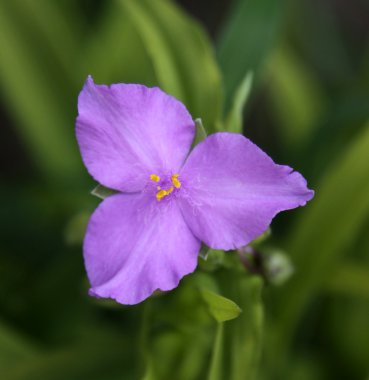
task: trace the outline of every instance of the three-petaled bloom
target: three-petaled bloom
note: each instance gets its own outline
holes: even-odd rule
[[[275,164],[270,157],[242,135],[230,133],[216,133],[209,136],[189,153],[195,134],[195,123],[182,103],[157,88],[148,88],[142,85],[130,84],[96,85],[89,76],[78,98],[77,137],[83,160],[89,172],[100,184],[119,192],[104,200],[94,212],[89,222],[84,242],[84,259],[91,286],[90,295],[111,298],[123,304],[136,304],[150,296],[157,289],[165,291],[175,288],[182,277],[194,271],[196,267],[201,242],[214,249],[231,250],[245,245],[265,231],[278,212],[304,205],[313,197],[313,192],[307,188],[305,179],[289,167]]]

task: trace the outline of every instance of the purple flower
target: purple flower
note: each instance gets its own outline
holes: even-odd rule
[[[313,197],[313,192],[307,188],[305,178],[287,166],[276,165],[271,158],[244,136],[230,133],[216,133],[208,137],[189,152],[195,133],[195,124],[184,105],[158,88],[148,88],[142,85],[130,84],[96,85],[89,76],[78,98],[77,137],[84,163],[95,181],[119,192],[105,199],[94,212],[89,222],[84,242],[84,259],[91,286],[90,295],[111,298],[123,304],[136,304],[150,296],[157,289],[167,291],[176,287],[182,277],[195,270],[201,242],[215,249],[231,250],[245,245],[265,231],[278,212],[304,205]]]

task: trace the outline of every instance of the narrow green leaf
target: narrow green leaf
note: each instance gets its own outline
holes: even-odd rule
[[[285,291],[280,293],[278,305],[279,314],[276,318],[274,344],[269,347],[279,346],[279,351],[283,356],[283,349],[287,348],[291,340],[298,322],[307,306],[331,274],[331,269],[345,251],[350,252],[349,248],[359,233],[369,214],[369,162],[368,158],[369,146],[369,124],[367,124],[366,129],[352,142],[344,153],[340,156],[317,188],[316,196],[305,211],[303,217],[292,232],[292,242],[287,251],[292,254],[296,273],[289,283]],[[274,356],[276,361],[279,361],[278,356]]]
[[[237,305],[238,317],[226,323],[218,322],[218,327],[212,357],[210,371],[208,375],[210,379],[215,380],[221,379],[242,380],[246,379],[251,380],[255,379],[260,357],[262,344],[263,314],[263,308],[261,300],[261,292],[263,284],[263,280],[258,276],[246,276],[244,271],[239,272],[227,270],[220,273],[220,277],[221,283],[228,296],[232,297],[242,309],[242,313],[240,313],[240,309]]]
[[[208,306],[210,314],[211,314],[217,322],[222,322],[233,319],[238,317],[242,311],[235,302],[231,301],[232,300],[226,298],[206,289],[201,289],[200,291],[202,296],[204,300]]]
[[[9,368],[17,363],[21,360],[30,359],[35,357],[40,352],[33,345],[22,336],[12,329],[0,321],[0,370],[3,374],[5,368]]]
[[[127,359],[123,359],[125,362],[123,367],[122,362],[122,358],[126,353],[119,345],[118,339],[105,339],[103,335],[99,340],[92,341],[90,345],[85,342],[79,345],[57,350],[52,350],[36,357],[23,360],[2,373],[2,377],[7,380],[62,380],[69,379],[78,380],[89,379],[98,380],[106,377],[107,372],[107,368],[110,368],[109,373],[115,378],[116,373],[120,372],[121,376],[125,379],[124,369],[128,367]],[[119,343],[122,344],[122,338]]]
[[[201,117],[209,130],[214,131],[219,125],[222,113],[223,101],[223,95],[220,70],[217,64],[210,40],[201,25],[189,17],[184,13],[170,1],[164,0],[154,2],[150,0],[144,0],[146,5],[151,9],[152,14],[156,19],[167,39],[177,66],[179,67],[182,82],[187,96],[187,100],[186,104],[194,117]]]
[[[58,2],[45,0],[40,0],[36,1],[30,0],[15,0],[10,2],[12,7],[15,11],[18,19],[24,19],[30,26],[37,39],[37,44],[42,46],[47,49],[48,57],[54,59],[50,64],[55,66],[55,60],[58,65],[58,69],[62,68],[64,76],[64,81],[67,79],[69,85],[78,82],[77,70],[75,64],[80,43],[83,35],[82,32],[83,18],[77,13],[76,17],[70,13],[68,14]]]
[[[227,333],[230,338],[230,356],[231,362],[229,378],[233,380],[242,380],[246,379],[251,380],[255,379],[259,364],[261,354],[262,342],[263,318],[263,308],[261,298],[261,292],[263,284],[263,280],[258,276],[247,277],[243,276],[234,278],[233,283],[233,293],[235,298],[242,308],[243,312],[242,315],[230,324]]]
[[[208,128],[213,131],[220,119],[222,108],[222,96],[220,76],[208,39],[202,29],[192,20],[183,13],[171,2],[164,0],[153,1],[149,0],[144,0],[137,2],[121,0],[120,4],[130,17],[143,41],[152,62],[159,85],[166,91],[184,102],[194,117],[201,117]]]
[[[94,29],[86,46],[82,48],[80,61],[81,69],[85,76],[90,73],[97,82],[104,83],[121,82],[142,83],[148,86],[152,86],[157,84],[153,67],[150,57],[138,31],[130,16],[121,5],[119,1],[113,1],[105,4],[106,8],[104,14],[99,17],[99,23]]]
[[[228,115],[225,125],[225,129],[230,132],[242,133],[243,121],[243,111],[250,94],[251,89],[252,85],[253,75],[250,71],[245,77],[239,86],[234,96],[231,108]]]
[[[71,219],[66,227],[65,234],[65,240],[68,245],[79,245],[82,243],[86,228],[90,215],[86,212],[80,212]]]
[[[73,133],[65,133],[74,126],[74,119],[66,110],[65,99],[61,98],[54,80],[49,75],[49,70],[43,66],[35,48],[28,40],[28,35],[22,34],[18,21],[10,13],[5,2],[0,2],[0,43],[2,50],[0,57],[0,78],[2,93],[15,119],[18,130],[32,155],[34,161],[47,177],[54,182],[64,179],[79,178],[79,171],[82,167],[74,139]]]
[[[147,365],[145,374],[144,375],[142,379],[143,380],[155,380],[154,372],[152,366],[153,365],[149,362]]]
[[[177,371],[178,379],[185,380],[191,380],[199,378],[199,373],[200,375],[203,371],[205,359],[203,358],[207,358],[209,351],[209,347],[211,343],[212,343],[208,334],[203,331],[207,330],[199,326],[195,326],[198,330],[184,340],[182,339],[183,348],[181,354],[181,363],[175,365],[174,371],[179,370]],[[173,371],[171,371],[168,378],[171,379],[173,375]],[[189,351],[188,347],[192,347]],[[196,341],[196,344],[193,342]]]
[[[357,75],[357,68],[350,57],[348,46],[344,42],[342,26],[339,19],[333,10],[332,4],[320,2],[318,13],[314,3],[310,1],[305,2],[289,2],[289,10],[293,16],[289,20],[289,24],[290,30],[294,36],[295,46],[300,46],[300,50],[304,57],[309,57],[309,61],[313,63],[314,69],[320,73],[325,83],[337,84],[347,81],[354,81]]]
[[[369,299],[369,268],[349,261],[344,261],[338,265],[340,266],[335,269],[331,275],[327,277],[324,285],[327,292],[332,293],[365,299]]]
[[[257,75],[265,58],[272,48],[274,43],[278,36],[278,31],[284,8],[284,0],[280,1],[268,0],[249,0],[247,1],[235,1],[228,19],[219,40],[217,52],[219,61],[224,77],[226,101],[226,112],[230,107],[233,95],[246,74],[251,70]]]
[[[183,101],[186,101],[185,90],[180,75],[179,68],[176,64],[170,46],[164,33],[153,17],[144,1],[132,1],[122,0],[120,3],[132,22],[136,28],[152,61],[157,78],[159,83],[163,89]],[[160,0],[155,2],[155,7],[161,6],[162,1]]]
[[[278,130],[281,134],[281,140],[286,148],[290,149],[292,148],[297,151],[311,138],[318,121],[327,103],[324,92],[318,80],[304,63],[299,61],[287,48],[284,47],[277,50],[273,55],[268,64],[268,69],[271,83],[270,88],[271,100],[279,126]]]

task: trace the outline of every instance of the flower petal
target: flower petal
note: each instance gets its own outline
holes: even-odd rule
[[[187,226],[176,202],[159,202],[147,194],[117,194],[105,199],[96,210],[89,221],[84,243],[84,255],[88,276],[91,284],[90,295],[111,298],[123,304],[136,304],[147,298],[157,289],[165,291],[175,288],[182,277],[194,271],[196,267],[198,254],[200,247],[200,242],[192,233]]]
[[[180,202],[182,212],[187,223],[195,235],[209,246],[216,249],[234,249],[247,244],[266,230],[274,217],[278,212],[304,205],[312,198],[314,193],[306,187],[306,181],[299,173],[295,172],[289,167],[275,164],[270,157],[244,136],[230,133],[219,133],[212,135],[195,147],[183,167],[180,176],[182,183]]]
[[[177,172],[187,155],[195,133],[195,126],[191,116],[182,103],[157,88],[149,88],[142,85],[131,84],[95,85],[90,76],[86,82],[79,96],[78,103],[78,109],[79,113],[76,124],[77,137],[83,160],[91,175],[99,182],[109,188],[126,192],[133,192],[142,190],[150,174],[165,171]]]

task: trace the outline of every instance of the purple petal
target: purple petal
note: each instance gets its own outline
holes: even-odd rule
[[[96,210],[89,221],[84,243],[84,255],[88,276],[91,284],[90,295],[111,298],[123,304],[136,304],[147,298],[157,289],[165,291],[175,288],[182,277],[194,271],[196,267],[200,243],[194,236],[187,226],[176,202],[171,201],[159,202],[150,194],[143,193],[139,194],[122,194],[114,195],[104,200]]]
[[[293,171],[290,167],[275,164],[270,157],[244,136],[230,133],[218,133],[212,135],[195,147],[185,164],[180,175],[182,182],[180,201],[181,210],[187,223],[196,237],[203,241],[212,248],[229,250],[245,245],[257,237],[267,229],[273,218],[278,212],[304,205],[312,198],[314,193],[307,188],[305,179],[298,173]]]
[[[150,174],[163,172],[178,171],[187,155],[195,133],[195,126],[191,116],[181,102],[163,92],[158,88],[148,88],[142,85],[131,84],[95,85],[90,76],[86,82],[79,96],[78,102],[77,137],[84,163],[92,176],[103,185],[110,188],[126,192],[133,192],[142,190]]]

